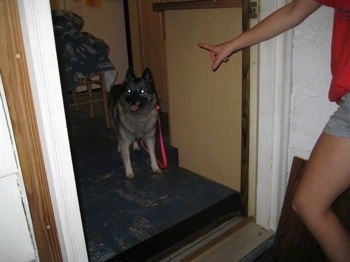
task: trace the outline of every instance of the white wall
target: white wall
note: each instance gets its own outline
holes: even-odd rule
[[[293,41],[292,86],[292,96],[290,112],[290,132],[288,152],[288,160],[289,158],[288,170],[290,170],[292,157],[297,156],[308,159],[313,146],[321,133],[330,116],[335,110],[337,104],[329,102],[328,97],[329,84],[331,79],[330,66],[330,48],[331,36],[333,13],[333,9],[324,7],[320,9],[295,29]]]

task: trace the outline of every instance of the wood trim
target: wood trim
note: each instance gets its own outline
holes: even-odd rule
[[[52,207],[40,141],[32,97],[32,93],[29,78],[18,12],[18,7],[16,1],[5,0],[0,2],[0,27],[1,35],[5,36],[0,43],[0,70],[3,78],[5,95],[8,103],[10,116],[13,129],[18,150],[19,159],[25,185],[35,233],[36,242],[38,249],[39,256],[41,261],[62,261],[62,257],[59,242],[56,224]]]
[[[257,63],[259,84],[258,89],[258,100],[257,117],[256,122],[259,127],[257,133],[257,169],[256,222],[263,227],[276,230],[286,186],[286,182],[288,177],[289,149],[289,128],[290,106],[292,81],[291,72],[293,44],[293,29],[279,36],[259,44],[259,51]],[[264,19],[278,8],[286,4],[284,0],[273,0],[269,1],[260,1],[259,8],[259,21]]]
[[[196,260],[197,257],[197,260],[199,256],[208,251],[215,246],[219,245],[221,243],[243,228],[247,226],[248,224],[252,223],[251,219],[245,218],[243,220],[238,223],[234,225],[226,231],[215,237],[207,243],[188,255],[182,260],[185,261],[192,261]]]
[[[132,51],[132,44],[131,31],[130,18],[129,5],[128,0],[123,0],[124,12],[125,29],[126,33],[127,50],[128,56],[128,60],[129,68],[132,68],[134,72],[133,58]]]
[[[217,1],[209,0],[200,0],[195,1],[190,1],[171,2],[159,3],[154,3],[153,6],[153,10],[157,12],[160,12],[168,10],[172,10],[193,9],[198,9],[219,8],[227,8],[242,7],[242,0],[215,0]]]
[[[242,50],[242,121],[241,152],[241,189],[240,189],[242,205],[242,215],[248,216],[249,192],[249,158],[250,122],[250,48],[246,48]],[[248,16],[249,1],[243,1],[242,12],[242,32],[249,30],[250,26],[250,20]]]

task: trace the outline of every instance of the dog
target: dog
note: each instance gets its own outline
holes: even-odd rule
[[[152,172],[160,174],[161,171],[157,163],[155,152],[155,145],[157,126],[157,122],[159,114],[157,107],[158,102],[152,74],[149,68],[144,69],[141,78],[136,77],[130,67],[127,71],[123,84],[113,86],[109,94],[109,108],[112,127],[114,128],[116,136],[118,140],[118,150],[121,155],[125,170],[126,176],[129,180],[134,178],[134,173],[131,165],[130,156],[130,145],[133,144],[133,150],[140,150],[138,144],[138,140],[144,140],[148,148],[151,162]]]

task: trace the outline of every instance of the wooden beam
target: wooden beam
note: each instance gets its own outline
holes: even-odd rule
[[[157,12],[160,12],[168,10],[173,10],[194,9],[199,9],[220,8],[227,8],[242,7],[242,0],[206,0],[192,1],[185,1],[158,3],[154,3],[153,6],[153,10]]]
[[[242,50],[242,119],[241,126],[242,124],[241,147],[241,186],[240,193],[241,191],[242,211],[242,215],[248,216],[249,192],[249,147],[250,131],[249,133],[250,125],[250,48],[246,48]],[[250,20],[248,16],[249,1],[244,1],[242,8],[242,32],[249,30],[250,26]]]

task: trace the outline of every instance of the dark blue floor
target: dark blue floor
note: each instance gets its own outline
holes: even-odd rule
[[[189,234],[194,233],[217,217],[239,210],[239,193],[206,179],[187,170],[178,167],[177,150],[169,145],[167,118],[166,114],[162,114],[162,127],[169,160],[169,166],[161,175],[152,173],[147,152],[143,150],[131,154],[132,163],[135,175],[135,179],[131,181],[125,178],[124,170],[121,158],[116,149],[116,140],[111,129],[105,128],[103,119],[99,117],[85,120],[77,118],[74,123],[74,131],[75,135],[71,140],[73,161],[87,247],[90,261],[105,261],[112,258],[116,261],[136,261],[145,260],[174,244]]]

